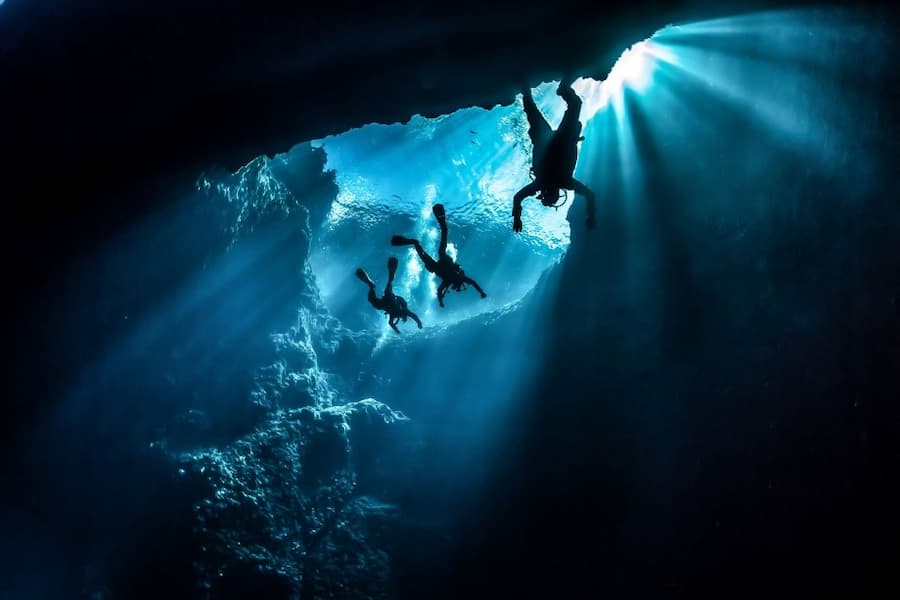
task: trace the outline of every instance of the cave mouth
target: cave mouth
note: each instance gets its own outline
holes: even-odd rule
[[[541,273],[560,259],[570,241],[566,210],[548,211],[525,205],[526,232],[514,237],[511,228],[512,196],[529,181],[531,147],[520,101],[509,106],[490,109],[470,108],[432,119],[415,116],[406,124],[370,125],[313,143],[326,151],[327,168],[334,171],[339,193],[313,241],[309,259],[327,308],[350,328],[387,327],[384,317],[365,304],[365,287],[353,277],[355,268],[362,267],[373,277],[380,293],[386,279],[386,260],[395,255],[401,262],[393,288],[423,320],[425,326],[446,325],[515,303],[533,288]],[[427,252],[436,257],[440,231],[431,209],[438,202],[446,207],[449,229],[448,252],[489,295],[481,300],[475,290],[448,294],[442,310],[434,298],[439,279],[425,270],[412,247],[392,247],[388,241],[393,233],[418,238]]]
[[[365,287],[353,277],[355,269],[361,266],[372,276],[380,292],[386,280],[386,258],[396,256],[401,262],[393,288],[429,326],[446,326],[480,314],[503,309],[521,300],[537,283],[542,273],[560,261],[570,244],[567,212],[574,202],[582,202],[570,192],[563,208],[549,211],[535,201],[524,202],[525,231],[515,236],[511,230],[512,197],[529,180],[532,147],[520,94],[512,105],[490,108],[465,108],[433,119],[416,115],[406,124],[372,124],[312,142],[327,153],[326,169],[334,171],[339,192],[322,224],[315,231],[309,260],[327,309],[351,329],[382,328],[387,333],[387,321],[365,302]],[[430,254],[437,255],[439,230],[431,209],[437,202],[446,205],[450,233],[448,252],[489,294],[482,300],[475,291],[448,294],[444,310],[434,301],[438,278],[424,270],[413,248],[393,248],[388,242],[393,233],[418,238]],[[604,82],[582,77],[572,84],[584,101],[581,118],[583,124],[613,105],[625,86],[639,90],[648,83],[646,41],[626,49]],[[536,102],[553,128],[562,120],[566,105],[555,92],[559,81],[544,82],[533,90]]]

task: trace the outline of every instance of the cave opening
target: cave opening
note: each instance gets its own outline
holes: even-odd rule
[[[315,228],[310,260],[322,298],[332,314],[353,330],[381,326],[384,335],[390,331],[383,319],[364,302],[364,288],[354,279],[354,270],[361,266],[373,277],[379,290],[385,279],[387,256],[395,256],[401,261],[394,288],[430,326],[444,327],[489,312],[504,310],[525,298],[545,272],[562,260],[571,240],[567,216],[574,195],[570,190],[563,207],[548,211],[535,202],[525,202],[524,217],[530,226],[518,236],[511,233],[511,211],[513,194],[529,180],[532,148],[520,93],[512,104],[490,108],[465,108],[433,119],[415,115],[407,123],[372,124],[312,142],[313,147],[326,151],[326,169],[334,172],[339,192],[323,220]],[[597,114],[619,109],[624,89],[644,90],[649,83],[653,62],[648,39],[625,50],[604,81],[578,77],[572,86],[584,101],[580,119],[585,127]],[[440,309],[434,299],[438,279],[424,270],[413,248],[393,248],[388,242],[393,233],[419,238],[427,252],[435,254],[440,232],[431,211],[435,203],[445,204],[450,229],[448,251],[489,294],[480,300],[476,293],[448,295],[446,309]],[[558,126],[566,106],[555,91],[560,82],[550,80],[532,89],[536,102],[552,127]],[[589,165],[576,168],[576,176],[586,173]]]

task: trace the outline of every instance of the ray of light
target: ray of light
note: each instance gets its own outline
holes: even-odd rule
[[[833,132],[813,113],[804,110],[797,102],[807,93],[803,78],[792,74],[763,67],[754,60],[691,48],[681,47],[657,58],[666,66],[677,71],[677,76],[693,79],[705,85],[711,93],[716,95],[757,120],[760,124],[790,143],[800,152],[817,155],[820,160],[826,163],[834,161]],[[781,82],[777,90],[766,84],[776,78]]]

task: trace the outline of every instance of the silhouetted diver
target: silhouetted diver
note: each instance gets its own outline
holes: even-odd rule
[[[397,333],[401,333],[396,325],[399,320],[406,321],[408,317],[416,322],[418,328],[422,329],[422,324],[417,315],[408,309],[405,299],[394,294],[392,290],[392,284],[398,265],[398,259],[391,256],[388,260],[388,279],[382,299],[377,297],[375,291],[375,283],[361,267],[356,270],[356,276],[369,287],[368,300],[376,309],[384,311],[389,317],[389,324]]]
[[[438,221],[441,232],[441,237],[439,247],[439,257],[436,261],[424,251],[418,240],[397,235],[392,236],[391,243],[395,246],[412,245],[415,249],[428,271],[437,275],[442,280],[437,290],[437,296],[440,306],[444,307],[443,299],[449,288],[462,292],[468,284],[474,286],[483,299],[487,295],[475,281],[466,275],[459,265],[452,260],[446,252],[448,231],[444,206],[440,203],[433,206],[433,212]]]
[[[560,190],[569,189],[585,197],[587,204],[587,228],[592,229],[595,223],[595,199],[593,191],[584,184],[574,178],[578,150],[577,145],[583,138],[581,134],[582,126],[579,119],[582,100],[568,84],[560,83],[556,93],[566,101],[567,109],[559,126],[554,132],[536,105],[530,89],[526,86],[523,91],[523,103],[529,126],[529,134],[533,146],[532,169],[534,180],[515,193],[513,205],[514,231],[521,232],[522,200],[536,194],[544,206],[559,207]]]

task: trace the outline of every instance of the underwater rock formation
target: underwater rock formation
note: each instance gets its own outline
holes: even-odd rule
[[[193,506],[204,555],[196,561],[202,583],[213,598],[245,589],[272,597],[311,598],[337,594],[343,598],[385,598],[389,581],[389,561],[384,546],[384,532],[395,512],[393,506],[378,499],[369,482],[375,469],[368,451],[359,456],[358,446],[388,448],[391,425],[408,417],[371,398],[347,403],[347,389],[340,374],[325,368],[371,347],[368,337],[351,334],[329,315],[320,299],[308,259],[312,219],[321,219],[331,187],[318,197],[314,188],[331,184],[327,176],[299,176],[290,190],[292,167],[297,170],[298,153],[322,154],[305,146],[293,152],[292,161],[282,157],[256,159],[233,174],[203,175],[197,185],[208,201],[222,208],[221,228],[230,236],[226,251],[240,256],[250,248],[251,257],[264,247],[256,273],[274,266],[274,271],[265,274],[265,283],[283,288],[278,297],[282,307],[270,322],[282,328],[268,334],[272,360],[255,369],[253,388],[246,401],[256,408],[259,420],[252,431],[233,442],[177,453],[179,473],[205,483],[209,494]],[[190,411],[182,420],[196,423],[198,414]]]
[[[375,435],[383,442],[392,425],[408,418],[371,398],[359,401],[322,409],[311,407],[278,411],[252,434],[226,447],[203,450],[181,456],[182,469],[209,482],[212,493],[194,506],[206,554],[199,562],[202,582],[217,598],[222,594],[218,589],[244,585],[271,590],[271,577],[281,578],[293,597],[386,598],[390,563],[385,547],[385,530],[396,515],[394,507],[373,497],[357,474],[358,453],[354,450],[363,437]],[[248,572],[256,573],[257,577],[246,580]]]

